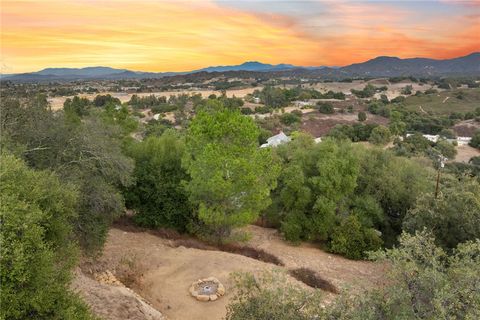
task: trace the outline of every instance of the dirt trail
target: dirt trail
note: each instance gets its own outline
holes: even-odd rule
[[[239,271],[256,273],[277,268],[290,269],[300,267],[307,267],[316,271],[324,278],[341,288],[349,286],[358,287],[368,287],[380,280],[382,273],[382,267],[370,262],[352,261],[326,253],[310,245],[292,246],[281,240],[276,230],[250,226],[245,229],[253,236],[247,245],[263,249],[275,255],[285,263],[285,267],[280,267],[243,256],[225,252],[204,250],[173,246],[172,241],[160,238],[154,235],[142,232],[128,232],[113,228],[110,231],[103,255],[96,264],[113,271],[117,275],[127,264],[135,272],[135,278],[130,287],[170,320],[187,320],[191,319],[206,320],[219,320],[225,316],[226,307],[233,295],[232,290],[233,284],[229,276],[233,272]],[[188,288],[192,282],[209,276],[215,276],[225,285],[227,292],[225,296],[214,302],[198,302],[189,295]],[[289,277],[288,280],[306,287],[303,283]],[[330,297],[326,292],[326,297]]]

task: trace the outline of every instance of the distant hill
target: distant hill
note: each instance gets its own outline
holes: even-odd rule
[[[416,58],[402,59],[395,57],[389,57],[383,56],[372,59],[362,63],[354,64],[341,68],[337,71],[350,76],[369,76],[373,77],[382,76],[408,76],[412,75],[421,76],[454,75],[476,75],[480,74],[480,51],[466,56],[452,59],[439,60],[424,58]]]
[[[58,81],[100,79],[122,79],[159,78],[182,75],[210,73],[228,73],[228,76],[235,76],[235,72],[240,76],[245,76],[249,73],[270,73],[276,75],[298,77],[305,75],[320,77],[338,78],[357,77],[383,77],[406,76],[436,76],[459,75],[480,75],[480,52],[476,52],[466,56],[452,59],[440,60],[424,58],[415,58],[403,59],[395,57],[380,56],[362,63],[358,63],[342,67],[304,67],[287,64],[279,64],[275,65],[252,61],[246,62],[239,65],[223,66],[212,66],[186,72],[165,72],[161,73],[132,71],[125,69],[118,69],[107,67],[65,68],[49,68],[36,72],[0,76],[1,80],[24,81]]]
[[[297,68],[302,68],[300,67],[289,64],[276,64],[278,65],[266,64],[255,61],[250,61],[239,65],[227,66],[214,66],[201,69],[192,72],[203,72],[201,71],[210,72],[215,72],[236,71],[276,71],[292,69]]]

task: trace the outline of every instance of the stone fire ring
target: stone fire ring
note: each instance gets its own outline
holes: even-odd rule
[[[225,288],[216,277],[210,277],[209,278],[201,279],[193,282],[189,289],[190,294],[194,297],[199,301],[205,301],[203,302],[213,301],[217,300],[225,294]]]

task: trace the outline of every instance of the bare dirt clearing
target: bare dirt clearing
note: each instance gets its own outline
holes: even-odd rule
[[[319,137],[324,135],[328,133],[332,128],[339,124],[345,124],[352,125],[358,123],[362,123],[358,121],[358,115],[355,113],[337,113],[328,115],[326,114],[322,114],[316,111],[304,114],[301,126],[301,130],[310,134],[315,137]],[[388,125],[389,119],[380,116],[367,113],[367,120],[363,122],[363,123],[368,124],[373,124]]]
[[[462,145],[457,147],[457,154],[454,160],[454,161],[459,162],[463,162],[468,163],[468,162],[471,158],[476,156],[480,156],[480,150],[479,150],[468,145]]]
[[[153,95],[158,96],[166,96],[167,98],[173,95],[186,94],[201,94],[203,98],[207,98],[211,94],[221,95],[221,91],[207,90],[179,90],[177,91],[147,92],[141,93],[135,93],[137,96],[141,97]],[[130,101],[131,97],[134,93],[117,92],[99,92],[101,93],[89,94],[79,94],[80,97],[84,97],[92,100],[98,95],[102,95],[109,94],[119,99],[122,103]],[[261,89],[261,87],[251,87],[253,88],[239,89],[227,90],[225,94],[229,97],[235,96],[241,98],[248,94],[252,93],[256,89]],[[73,98],[73,96],[62,96],[60,97],[54,97],[47,99],[50,103],[53,110],[58,110],[63,108],[64,101],[68,98]]]
[[[382,281],[383,266],[371,262],[361,261],[353,261],[334,255],[326,253],[308,244],[292,246],[282,240],[276,230],[250,226],[245,229],[253,236],[247,245],[261,249],[276,256],[284,263],[286,267],[280,267],[240,255],[226,252],[195,249],[172,245],[173,240],[169,240],[144,232],[129,232],[114,228],[110,230],[108,239],[103,254],[95,264],[96,268],[111,270],[124,283],[129,283],[130,287],[170,320],[206,319],[204,320],[221,319],[225,316],[225,307],[232,297],[233,284],[229,276],[231,272],[242,271],[256,273],[277,268],[288,270],[303,267],[309,268],[316,272],[323,278],[331,282],[340,289],[348,287],[361,288],[370,287]],[[207,303],[197,301],[189,295],[188,288],[193,281],[210,276],[216,276],[226,287],[226,295],[219,300]],[[289,281],[307,286],[288,276]],[[331,300],[332,294],[325,293],[326,299]]]

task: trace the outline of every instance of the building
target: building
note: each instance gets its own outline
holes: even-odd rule
[[[287,143],[287,142],[291,141],[291,138],[286,135],[282,132],[280,132],[280,133],[267,139],[267,143],[261,145],[260,148],[271,147],[275,147],[281,144]]]

